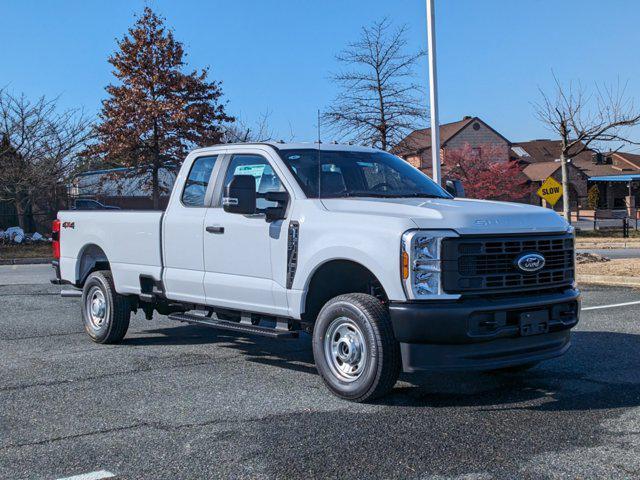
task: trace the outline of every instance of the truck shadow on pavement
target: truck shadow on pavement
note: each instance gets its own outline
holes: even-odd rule
[[[268,452],[266,463],[273,477],[331,476],[343,468],[344,456],[320,454],[316,452],[333,452],[337,438],[341,449],[349,452],[350,468],[362,478],[424,478],[425,474],[470,478],[575,478],[585,475],[590,478],[637,478],[637,437],[640,400],[640,335],[610,332],[574,332],[574,348],[559,359],[548,361],[527,372],[516,374],[473,374],[404,376],[391,394],[372,405],[344,404],[344,408],[284,414],[269,418],[260,424],[260,431],[247,433],[250,437],[256,434],[255,451]],[[302,452],[305,462],[296,461]]]
[[[573,335],[573,346],[565,356],[544,362],[529,371],[514,373],[473,372],[465,373],[404,374],[390,395],[377,401],[378,405],[396,406],[451,407],[476,407],[493,409],[578,410],[606,409],[640,406],[640,335],[612,332],[593,332],[575,331]],[[154,336],[140,336],[125,339],[124,343],[130,345],[207,345],[235,350],[249,362],[316,375],[309,335],[303,334],[296,340],[279,341],[266,338],[257,338],[195,326],[178,326],[144,331]]]
[[[309,390],[308,396],[296,397],[297,408],[283,410],[254,421],[228,425],[226,433],[213,443],[218,448],[231,447],[237,456],[236,463],[227,466],[236,474],[254,468],[264,473],[265,478],[332,477],[344,467],[344,456],[334,454],[338,438],[341,449],[349,452],[349,468],[361,478],[423,477],[427,474],[452,476],[481,473],[477,478],[546,478],[550,476],[574,478],[589,470],[594,478],[629,478],[637,459],[636,439],[640,402],[640,334],[577,331],[573,333],[573,348],[563,357],[545,362],[529,371],[521,373],[483,373],[404,375],[391,393],[373,404],[364,405],[338,401],[324,388]],[[233,350],[245,361],[282,369],[282,376],[289,370],[316,375],[309,336],[287,342],[253,338],[196,327],[187,326],[144,331],[124,342],[131,345],[174,345],[193,344]],[[593,470],[598,465],[613,465],[613,470]],[[230,439],[242,438],[240,448]]]
[[[303,332],[298,339],[286,340],[278,340],[262,337],[254,337],[198,326],[187,325],[147,330],[140,333],[150,334],[154,336],[140,336],[125,338],[122,343],[126,345],[146,346],[153,345],[210,345],[215,348],[219,347],[234,350],[245,357],[245,361],[308,373],[316,374],[311,347],[311,337]]]
[[[546,411],[588,410],[609,409],[640,406],[640,335],[612,332],[579,332],[573,332],[573,347],[565,356],[543,362],[531,370],[517,373],[493,372],[454,374],[421,374],[403,377],[410,385],[398,385],[391,396],[381,400],[379,404],[399,406],[460,407],[477,407],[491,409],[522,409]]]
[[[495,372],[443,373],[425,374],[402,374],[399,382],[389,395],[375,402],[378,406],[445,407],[473,407],[490,410],[521,409],[544,411],[570,411],[628,408],[640,406],[640,335],[612,332],[573,332],[573,347],[565,356],[542,363],[530,370],[517,373]],[[316,373],[309,341],[309,349],[284,352],[275,352],[269,349],[265,357],[261,357],[253,347],[246,351],[249,361],[285,368]]]

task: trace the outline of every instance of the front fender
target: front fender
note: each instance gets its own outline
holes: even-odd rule
[[[381,284],[390,300],[405,301],[406,299],[399,276],[400,272],[399,248],[395,256],[396,260],[383,255],[385,262],[358,248],[339,246],[333,246],[324,248],[310,255],[304,263],[299,264],[293,284],[293,289],[302,291],[302,302],[304,302],[304,296],[308,289],[314,274],[320,267],[328,262],[336,260],[343,260],[357,263],[368,269],[377,279]]]

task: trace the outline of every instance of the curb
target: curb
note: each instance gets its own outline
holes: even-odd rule
[[[19,265],[40,264],[47,264],[51,263],[51,258],[16,258],[14,259],[0,259],[0,265]]]
[[[601,285],[617,286],[640,287],[640,277],[615,276],[609,275],[593,275],[579,274],[576,279],[578,283]]]

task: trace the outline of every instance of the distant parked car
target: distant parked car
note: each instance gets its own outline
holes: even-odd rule
[[[73,210],[120,210],[120,208],[116,206],[111,206],[105,205],[95,200],[89,199],[76,199],[72,207]]]

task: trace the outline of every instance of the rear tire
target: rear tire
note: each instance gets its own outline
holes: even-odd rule
[[[85,331],[95,343],[111,344],[118,343],[124,338],[129,326],[131,311],[128,298],[117,293],[114,286],[112,275],[110,271],[98,271],[90,274],[84,285],[82,299],[82,314]]]
[[[383,396],[392,389],[398,378],[401,368],[401,360],[399,344],[395,339],[388,311],[380,301],[373,296],[359,293],[339,295],[326,303],[318,315],[313,332],[313,351],[317,370],[328,388],[338,397],[357,402],[363,402]]]

